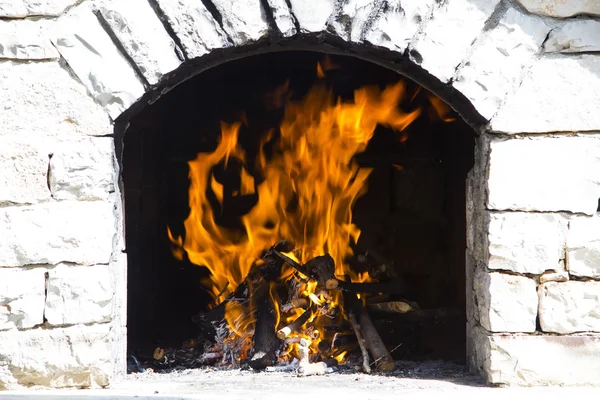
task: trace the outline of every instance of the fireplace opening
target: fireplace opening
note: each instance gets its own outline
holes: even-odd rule
[[[125,202],[128,273],[128,352],[143,364],[156,369],[208,365],[246,365],[257,357],[255,338],[265,325],[277,348],[276,361],[291,361],[307,348],[313,360],[334,359],[338,362],[359,365],[362,354],[351,319],[364,327],[364,310],[393,360],[442,360],[465,362],[465,177],[473,165],[474,131],[438,98],[399,73],[357,58],[304,51],[288,51],[250,56],[219,65],[185,81],[132,118],[124,138],[122,165]],[[306,323],[276,337],[279,332],[308,310]],[[355,284],[375,284],[366,293]],[[293,301],[307,303],[289,312]],[[326,317],[331,323],[316,322]]]

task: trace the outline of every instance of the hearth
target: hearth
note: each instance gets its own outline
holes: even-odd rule
[[[491,384],[593,384],[600,374],[600,270],[599,265],[600,131],[600,62],[595,4],[586,1],[558,5],[552,0],[363,0],[358,1],[258,0],[62,0],[55,3],[23,0],[0,6],[0,147],[0,388],[107,386],[125,375],[128,354],[153,368],[164,370],[197,360],[199,351],[216,366],[248,365],[257,352],[252,340],[259,324],[258,304],[279,309],[267,332],[276,333],[308,309],[307,323],[279,334],[292,346],[276,349],[278,365],[298,358],[312,362],[342,361],[337,368],[362,368],[363,353],[373,358],[373,342],[362,351],[355,333],[374,339],[364,309],[401,374],[405,364],[434,359],[462,362]],[[378,105],[363,114],[375,130],[345,131],[353,140],[343,145],[318,141],[331,136],[297,136],[285,118],[302,109],[317,88],[327,109],[357,109],[362,100]],[[229,354],[231,365],[223,364],[223,341],[214,341],[215,317],[227,305],[250,323],[238,336],[246,338],[247,357]],[[191,237],[190,216],[213,209],[210,248],[219,254],[208,257]],[[254,247],[234,274],[206,273],[216,259],[228,265],[251,236]],[[334,199],[329,218],[298,218],[298,209],[323,211],[324,196]],[[209,175],[201,202],[193,200],[190,182]],[[340,290],[358,285],[384,285],[369,293]],[[250,236],[243,219],[259,208],[263,213],[252,220]],[[320,318],[326,314],[337,319],[328,332]],[[275,196],[268,207],[258,201],[263,193]],[[321,177],[350,177],[346,186]],[[223,301],[245,287],[239,302]],[[204,168],[205,173],[189,178],[190,168]],[[315,196],[298,196],[299,186]],[[230,156],[214,155],[221,145]],[[311,176],[312,167],[329,172]]]

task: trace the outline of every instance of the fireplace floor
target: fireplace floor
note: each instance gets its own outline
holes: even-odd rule
[[[218,371],[210,368],[204,369],[185,370],[162,374],[150,372],[130,374],[123,380],[116,382],[107,389],[75,390],[77,389],[3,392],[1,399],[5,400],[38,398],[42,400],[86,399],[112,400],[127,399],[179,399],[228,400],[277,399],[283,400],[302,399],[327,399],[338,398],[367,400],[372,399],[401,399],[405,400],[439,398],[468,400],[485,398],[489,400],[526,396],[530,398],[563,399],[568,397],[597,398],[600,388],[584,387],[544,387],[530,388],[524,387],[498,388],[486,386],[480,378],[469,374],[464,366],[455,363],[430,361],[426,362],[399,362],[399,368],[391,375],[369,375],[361,373],[335,373],[323,376],[296,377],[293,373],[282,373],[256,372],[236,370]]]

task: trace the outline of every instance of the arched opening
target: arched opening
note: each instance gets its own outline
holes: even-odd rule
[[[218,159],[211,168],[200,171],[209,179],[199,195],[210,209],[216,232],[228,232],[228,243],[239,243],[249,235],[242,219],[261,203],[259,185],[270,178],[256,163],[263,154],[268,165],[279,151],[295,151],[293,144],[285,149],[278,147],[287,104],[302,104],[317,84],[326,88],[344,103],[356,103],[355,92],[361,88],[379,88],[379,104],[386,96],[394,98],[394,109],[410,120],[391,126],[393,117],[383,117],[365,146],[351,154],[350,163],[358,170],[370,171],[364,185],[366,192],[351,202],[352,221],[361,232],[358,242],[347,243],[350,252],[339,258],[363,280],[365,276],[375,283],[394,283],[362,295],[362,307],[368,309],[375,327],[394,359],[465,361],[465,176],[472,166],[475,131],[435,96],[396,72],[357,58],[304,51],[287,51],[250,56],[216,66],[186,81],[131,118],[123,143],[123,167],[128,263],[128,352],[149,365],[167,365],[153,359],[155,349],[196,349],[182,357],[182,366],[201,365],[198,354],[208,351],[216,333],[210,317],[210,307],[236,293],[239,282],[245,283],[245,275],[224,286],[210,277],[209,269],[189,254],[191,247],[184,244],[190,233],[186,222],[194,206],[190,204],[190,163],[201,154],[214,154],[222,138],[222,123],[241,123],[237,132],[238,149],[243,149],[244,161],[231,150],[231,160]],[[282,236],[279,240],[297,239],[290,248],[302,263],[310,259],[296,235]],[[314,162],[320,163],[342,148],[321,147]],[[360,357],[360,347],[350,339],[348,361],[353,353]],[[205,249],[211,249],[225,242],[209,237]],[[390,312],[401,303],[413,309],[408,312]],[[347,323],[340,323],[337,333],[352,333]],[[276,300],[271,296],[278,313],[287,300]],[[248,299],[250,312],[256,315],[256,300]],[[332,346],[333,333],[320,339]],[[243,175],[250,176],[252,184],[245,186]],[[297,200],[290,200],[288,207],[298,207]],[[323,222],[313,216],[309,225]],[[224,360],[215,359],[207,362],[228,364]],[[384,92],[400,82],[395,92]],[[334,202],[338,192],[324,200]],[[272,230],[272,221],[261,227]],[[302,231],[310,237],[311,226]],[[334,217],[322,215],[324,222]],[[179,237],[183,246],[176,246]],[[254,269],[261,263],[251,263]]]

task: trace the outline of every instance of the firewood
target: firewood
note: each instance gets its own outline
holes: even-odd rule
[[[348,312],[348,318],[356,336],[357,340],[361,350],[363,361],[362,366],[365,373],[370,373],[371,371],[368,352],[366,346],[366,342],[362,335],[360,326],[355,317],[354,312]]]
[[[253,369],[260,370],[264,369],[268,366],[274,365],[277,359],[276,353],[281,344],[275,333],[277,319],[275,307],[269,293],[269,284],[266,280],[260,279],[257,288],[254,293],[254,299],[256,311],[256,319],[255,332],[253,338],[253,344],[252,355],[248,363]]]
[[[286,326],[282,328],[277,331],[277,338],[283,339],[290,335],[291,333],[298,332],[301,328],[308,320],[311,317],[313,310],[311,306],[310,308],[306,309],[303,314],[302,314],[292,322]]]
[[[310,363],[309,358],[309,351],[310,341],[306,339],[302,338],[300,341],[298,348],[300,359],[299,358],[298,374],[303,376],[316,375],[322,375],[332,371],[328,364],[324,362],[320,362]]]
[[[285,304],[281,306],[281,312],[284,313],[296,308],[307,308],[309,304],[309,300],[306,298],[296,298]]]
[[[360,328],[364,338],[366,346],[374,358],[374,362],[378,370],[386,372],[392,371],[395,367],[395,364],[385,345],[375,327],[366,309],[363,308],[359,314]]]
[[[338,288],[338,280],[336,279],[334,274],[335,270],[335,266],[333,258],[328,254],[316,257],[307,262],[304,266],[310,275],[310,277],[317,281],[319,287],[329,290]]]
[[[393,313],[406,313],[411,311],[415,309],[415,307],[407,302],[403,301],[393,301],[391,302],[387,302],[371,304],[367,305],[368,309],[378,312]]]

